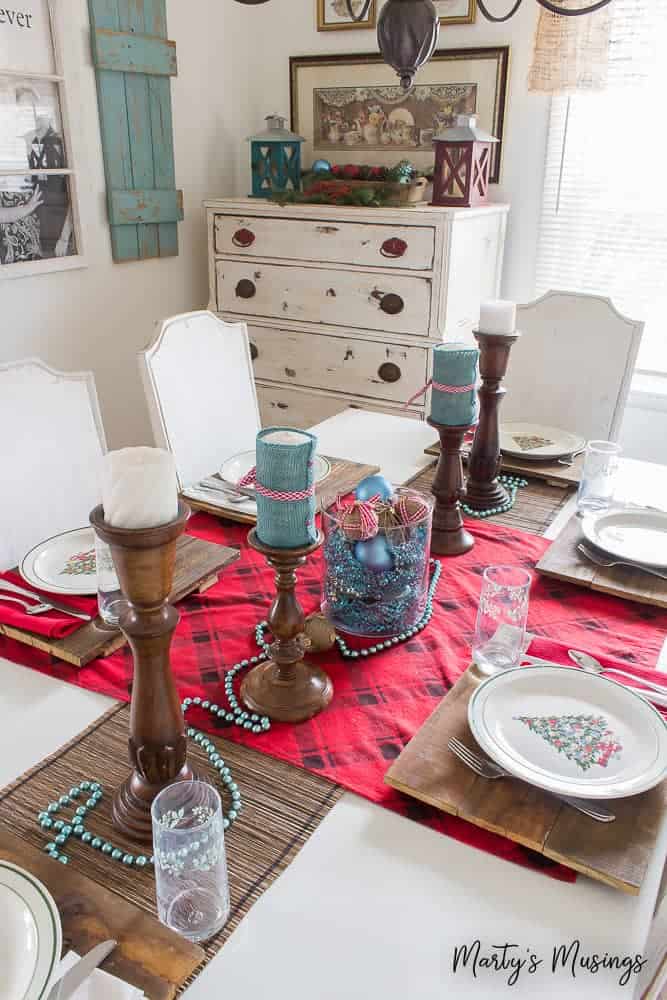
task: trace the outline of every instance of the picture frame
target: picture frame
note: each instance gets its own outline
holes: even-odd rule
[[[305,138],[301,156],[305,165],[319,158],[339,163],[391,166],[406,158],[420,170],[428,171],[434,165],[433,134],[454,122],[457,113],[477,114],[479,126],[499,139],[493,148],[490,183],[500,182],[505,111],[508,88],[510,46],[438,49],[430,61],[420,70],[413,88],[407,94],[401,89],[394,70],[385,63],[380,53],[303,56],[293,56],[290,60],[291,128]]]
[[[87,266],[83,252],[77,187],[78,175],[75,167],[68,113],[65,80],[58,29],[57,0],[24,0],[20,12],[6,11],[0,23],[0,280]]]
[[[317,0],[317,28],[318,32],[357,29],[371,29],[376,27],[377,15],[377,0],[372,0],[366,19],[360,22],[355,21],[349,17],[346,5],[346,0]],[[355,4],[359,11],[363,8],[363,0],[352,0],[354,10]]]
[[[440,17],[440,25],[449,25],[472,24],[476,22],[477,9],[477,4],[476,0],[434,0],[435,5]]]

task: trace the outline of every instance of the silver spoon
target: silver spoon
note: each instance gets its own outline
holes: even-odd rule
[[[594,657],[588,654],[574,650],[568,650],[568,655],[572,661],[585,670],[594,673],[603,674],[607,672],[611,672],[629,679],[634,682],[645,686],[651,690],[661,694],[667,694],[667,686],[663,686],[640,677],[631,673],[615,667],[605,667]]]

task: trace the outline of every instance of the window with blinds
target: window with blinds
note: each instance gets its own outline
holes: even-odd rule
[[[646,325],[637,370],[667,373],[667,185],[665,181],[665,100],[667,96],[667,0],[613,0],[608,87],[603,92],[554,97],[552,103],[536,274],[538,295],[552,288],[598,293],[608,296],[619,310],[634,319],[643,319]]]

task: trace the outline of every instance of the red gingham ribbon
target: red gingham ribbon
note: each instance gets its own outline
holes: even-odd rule
[[[366,540],[375,536],[378,531],[378,519],[375,507],[377,503],[381,500],[380,494],[375,494],[366,500],[360,500],[356,499],[348,503],[343,503],[341,495],[337,498],[335,508],[336,512],[358,510],[360,519],[360,540]]]
[[[302,491],[273,491],[261,485],[256,482],[256,467],[253,467],[246,475],[242,477],[238,484],[240,486],[250,486],[254,487],[257,493],[263,497],[281,502],[289,502],[309,499],[315,492],[315,484],[310,487]]]
[[[407,501],[405,497],[400,497],[395,507],[398,516],[401,524],[409,526],[422,520],[428,511],[428,506],[424,504],[420,506],[415,503],[413,511],[409,511]]]
[[[438,391],[453,394],[460,394],[474,390],[477,387],[475,383],[469,385],[461,386],[447,385],[436,382],[432,378],[402,406],[404,409],[411,405],[417,399],[424,395],[431,386]]]

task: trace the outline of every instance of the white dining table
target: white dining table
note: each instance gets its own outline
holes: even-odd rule
[[[606,998],[635,996],[637,977],[632,974],[626,987],[618,986],[619,972],[607,969],[593,974],[580,969],[573,978],[570,967],[552,969],[553,948],[580,940],[580,955],[632,956],[644,952],[667,853],[667,823],[660,831],[657,847],[640,895],[629,896],[581,876],[575,884],[564,883],[487,855],[347,792],[324,819],[285,873],[264,893],[186,994],[188,1000],[220,1000],[229,996],[245,1000],[357,1000],[434,1000],[497,997]],[[77,734],[113,704],[110,700],[0,659],[0,785],[6,784]],[[422,452],[436,438],[430,426],[412,420],[351,409],[316,426],[321,452],[379,465],[391,481],[402,482],[433,461]],[[651,497],[667,497],[667,467],[635,463],[623,466],[623,499],[647,502],[641,484],[651,483]],[[453,969],[455,949],[480,941],[480,956],[504,956],[526,961],[514,985],[507,985],[514,969],[471,968],[470,964]],[[456,567],[454,560],[446,565],[442,583]],[[530,955],[540,962],[531,973]]]

